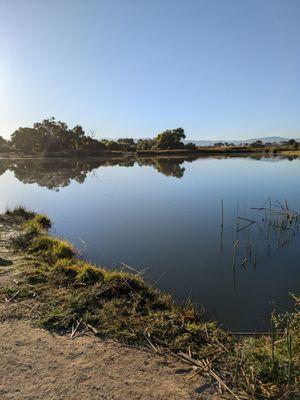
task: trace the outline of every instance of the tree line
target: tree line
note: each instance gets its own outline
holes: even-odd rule
[[[117,151],[130,152],[150,150],[157,150],[180,149],[186,148],[191,149],[197,147],[192,143],[184,144],[183,139],[185,139],[184,129],[180,128],[164,131],[152,139],[140,139],[136,141],[131,138],[123,138],[116,140],[103,139],[101,140],[94,138],[86,133],[79,124],[70,129],[67,124],[54,118],[49,118],[34,124],[33,127],[20,127],[12,134],[10,140],[6,140],[0,136],[0,152],[18,152],[31,154],[64,152],[85,150],[88,151]]]

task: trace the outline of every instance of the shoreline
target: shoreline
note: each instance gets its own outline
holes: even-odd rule
[[[51,222],[48,217],[30,212],[20,207],[1,216],[0,221],[3,237],[7,231],[6,249],[16,255],[11,265],[9,259],[7,267],[14,274],[14,265],[20,257],[26,263],[20,264],[17,278],[18,284],[2,285],[1,292],[7,302],[17,308],[28,301],[33,309],[32,323],[54,332],[75,335],[84,332],[103,338],[114,338],[123,343],[150,347],[155,352],[172,354],[182,360],[186,358],[207,377],[214,380],[222,379],[223,389],[236,398],[254,391],[259,398],[278,398],[269,394],[272,383],[275,396],[285,394],[293,386],[296,391],[300,339],[293,336],[295,350],[294,359],[290,362],[286,346],[276,345],[276,375],[272,365],[272,336],[263,334],[235,335],[218,327],[217,323],[207,321],[203,315],[199,314],[192,304],[180,305],[175,303],[170,296],[153,288],[138,274],[109,270],[88,263],[76,256],[76,249],[69,243],[49,235],[48,232]],[[231,373],[237,361],[236,350],[243,351],[245,360],[241,363],[242,369],[237,371],[239,381],[237,385]],[[286,341],[287,331],[276,330],[277,341]],[[295,315],[295,329],[299,329],[299,311]],[[294,378],[286,375],[292,362]],[[212,367],[205,367],[202,360],[208,360]],[[253,377],[253,364],[256,369]]]
[[[118,160],[122,161],[126,160],[153,159],[195,160],[203,158],[269,158],[288,158],[290,157],[295,158],[300,158],[300,151],[295,152],[289,151],[284,151],[279,153],[257,152],[236,152],[232,153],[220,152],[194,153],[166,153],[148,154],[138,155],[134,153],[124,153],[121,155],[114,154],[94,156],[49,156],[27,155],[18,155],[14,154],[12,155],[0,154],[0,161],[19,160],[44,160],[48,161],[53,160],[94,160],[92,161],[111,160],[113,161]]]
[[[267,148],[256,149],[247,147],[245,148],[230,148],[226,149],[222,148],[200,148],[192,150],[185,149],[163,150],[155,151],[151,150],[147,151],[137,151],[131,152],[113,151],[91,152],[71,151],[73,152],[41,153],[32,153],[32,154],[8,152],[4,153],[0,153],[0,159],[82,159],[105,159],[118,158],[122,159],[131,158],[152,158],[169,157],[194,158],[209,156],[266,156],[264,157],[292,156],[296,157],[300,156],[300,150],[294,150],[282,148],[277,148],[277,152]]]

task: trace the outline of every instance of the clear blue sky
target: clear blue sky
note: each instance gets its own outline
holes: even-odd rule
[[[149,137],[165,129],[183,126],[188,138],[244,138],[271,135],[300,136],[300,0],[61,0],[0,0],[0,134],[7,137],[18,127],[28,125],[49,116],[54,116],[72,125],[80,122],[87,131],[95,131],[97,137]]]

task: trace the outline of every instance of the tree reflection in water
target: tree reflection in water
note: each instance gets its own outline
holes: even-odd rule
[[[170,177],[181,178],[183,177],[185,169],[182,165],[185,161],[193,161],[196,157],[190,158],[171,158],[164,157],[160,158],[154,157],[148,157],[146,158],[88,159],[10,159],[0,160],[0,175],[4,174],[7,170],[12,171],[18,180],[26,184],[30,184],[35,183],[42,187],[57,191],[61,188],[67,187],[73,181],[83,183],[86,179],[89,173],[101,167],[114,166],[133,167],[136,163],[140,166],[148,166],[152,167],[158,172]]]
[[[113,166],[132,167],[136,164],[140,166],[145,166],[154,168],[158,172],[169,177],[182,178],[185,172],[185,168],[182,164],[185,162],[192,162],[199,158],[208,158],[195,155],[190,155],[185,157],[173,156],[165,156],[155,157],[151,156],[139,157],[97,158],[91,159],[84,158],[80,159],[53,159],[47,158],[41,159],[4,159],[0,160],[0,176],[8,170],[13,172],[16,178],[23,183],[35,183],[42,187],[57,191],[61,188],[66,187],[73,181],[83,183],[86,179],[89,173],[102,167]],[[279,161],[286,157],[276,157],[264,155],[247,155],[246,158],[259,159],[272,162]],[[221,155],[208,157],[218,159],[238,157],[243,157],[240,155]],[[289,157],[288,160],[292,160],[296,157]]]

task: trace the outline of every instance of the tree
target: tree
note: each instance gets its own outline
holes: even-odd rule
[[[189,150],[191,151],[196,149],[198,147],[194,144],[196,143],[190,142],[186,144],[185,147]]]
[[[31,153],[32,152],[41,151],[44,146],[45,138],[42,133],[38,131],[33,128],[28,128],[26,127],[24,128],[21,127],[15,131],[11,136],[11,146],[13,150],[27,152]]]
[[[296,140],[292,139],[291,138],[288,142],[288,145],[295,149],[298,149],[299,144]]]
[[[218,142],[214,143],[215,148],[216,147],[220,147],[224,146],[224,143],[222,142]]]
[[[134,139],[130,138],[120,138],[119,140],[118,138],[118,143],[123,144],[131,145],[135,145]]]
[[[184,142],[183,144],[182,139],[185,139],[184,129],[182,128],[179,128],[171,130],[167,130],[157,135],[156,139],[155,137],[156,147],[159,149],[177,149],[185,147],[184,146]]]
[[[9,148],[7,140],[5,140],[1,135],[0,137],[0,152],[5,152],[9,150]]]
[[[130,138],[119,138],[117,142],[121,147],[123,151],[135,151],[137,147],[136,143],[135,143],[134,139]]]
[[[56,121],[53,117],[34,124],[32,128],[26,127],[21,127],[12,134],[11,139],[11,145],[14,150],[30,153],[40,153],[42,152],[51,153],[59,151],[77,150],[84,149],[103,149],[103,146],[97,140],[85,135],[83,128],[79,125],[77,125],[71,129],[68,128],[67,124],[61,121]]]
[[[155,141],[151,139],[139,139],[137,143],[137,151],[151,150],[151,149],[155,147]]]
[[[263,144],[262,140],[257,140],[252,143],[252,147],[263,147],[264,144]]]
[[[105,146],[106,150],[113,151],[120,151],[122,150],[122,146],[117,142],[113,140],[107,140],[105,139],[101,141]]]

